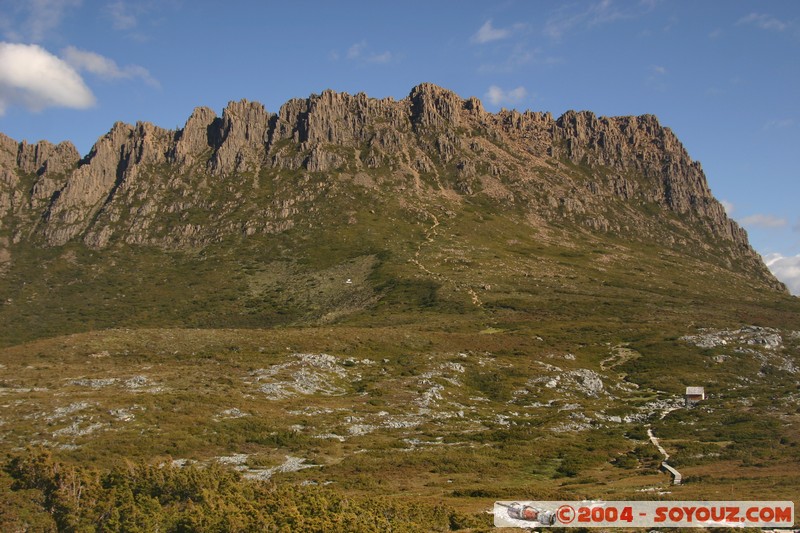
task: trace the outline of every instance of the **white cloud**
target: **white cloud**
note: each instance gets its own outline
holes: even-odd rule
[[[756,214],[750,216],[744,217],[741,221],[743,225],[764,228],[781,228],[788,225],[788,220],[774,216],[772,215]]]
[[[483,24],[475,34],[471,37],[471,41],[475,43],[482,44],[497,40],[505,39],[511,35],[512,30],[508,28],[495,28],[492,24],[492,20],[490,19]]]
[[[656,75],[662,75],[662,76],[667,74],[667,70],[664,66],[655,65],[651,67],[651,69],[652,73]]]
[[[724,199],[720,201],[720,202],[724,209],[726,213],[729,217],[734,213],[735,209],[734,204]]]
[[[786,257],[779,253],[772,253],[763,257],[765,263],[775,277],[787,285],[790,292],[796,296],[800,296],[800,254],[793,257]]]
[[[91,51],[81,50],[71,46],[63,50],[62,53],[64,60],[77,70],[89,72],[102,78],[110,80],[117,79],[132,79],[137,78],[141,79],[148,84],[156,87],[160,86],[159,82],[151,75],[147,69],[138,65],[130,65],[120,68],[113,60]]]
[[[81,77],[69,64],[36,45],[0,43],[0,115],[10,105],[21,105],[33,111],[40,111],[48,107],[64,107],[82,109],[92,106],[95,102],[94,96]]]
[[[753,12],[742,18],[737,22],[737,25],[747,24],[751,24],[763,30],[772,31],[785,31],[789,26],[789,24],[769,15]]]
[[[523,86],[507,91],[495,85],[491,85],[485,95],[486,99],[493,105],[495,106],[503,104],[514,104],[523,100],[528,95],[526,90]]]

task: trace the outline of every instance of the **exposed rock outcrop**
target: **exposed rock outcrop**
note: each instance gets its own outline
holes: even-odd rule
[[[461,111],[466,108],[468,104],[454,93],[440,88],[430,83],[424,83],[412,89],[409,96],[411,120],[416,130],[431,128],[439,129],[457,127],[462,124]],[[474,103],[475,98],[468,101]],[[471,109],[473,104],[469,104]]]
[[[171,157],[181,169],[186,170],[198,163],[206,164],[211,152],[220,141],[214,136],[220,130],[219,119],[214,111],[206,107],[198,107],[192,113],[182,130],[176,132],[176,143]],[[205,161],[200,160],[205,154]]]
[[[80,160],[80,156],[73,144],[67,141],[55,145],[43,140],[31,145],[25,141],[18,142],[0,133],[0,180],[3,184],[0,188],[0,227],[2,227],[2,218],[10,211],[14,211],[25,216],[21,211],[27,210],[39,213],[46,208],[53,195],[65,185],[69,173],[73,171]],[[20,175],[34,175],[33,187],[26,191],[17,190],[20,182]]]
[[[220,126],[216,132],[213,128],[209,133],[210,141],[215,144],[216,150],[210,162],[210,167],[213,174],[220,175],[225,174],[229,175],[238,172],[257,172],[266,158],[267,131],[271,116],[260,103],[243,100],[239,102],[230,102],[224,110],[221,122],[211,124]]]
[[[618,171],[612,182],[615,192],[627,199],[636,195],[645,201],[659,204],[675,212],[704,218],[714,233],[741,246],[747,246],[747,234],[734,222],[728,219],[721,204],[712,196],[700,164],[691,159],[683,146],[671,130],[660,125],[655,116],[598,118],[591,112],[577,112],[569,111],[554,122],[552,143],[554,155],[560,155],[577,164],[585,164],[591,167],[603,166]],[[646,178],[642,180],[631,179],[626,173]]]
[[[63,173],[73,169],[80,159],[79,153],[72,143],[67,141],[55,145],[45,140],[39,141],[34,144],[30,144],[25,141],[18,142],[1,133],[0,134],[0,166],[7,168],[18,168],[21,172],[36,175]]]
[[[98,211],[116,186],[128,164],[129,151],[125,150],[126,145],[130,140],[134,130],[132,126],[118,122],[112,129],[96,143],[83,163],[74,171],[50,206],[45,214],[46,223],[42,229],[46,240],[49,245],[62,245],[86,230],[91,217]]]

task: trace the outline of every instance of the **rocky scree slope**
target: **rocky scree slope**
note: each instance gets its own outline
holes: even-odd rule
[[[330,91],[286,102],[275,115],[256,102],[231,102],[218,117],[210,108],[196,108],[181,130],[167,130],[149,123],[115,124],[83,159],[70,142],[28,144],[0,135],[0,262],[11,262],[14,244],[60,247],[74,240],[99,250],[115,242],[175,249],[201,247],[233,235],[278,234],[292,228],[323,201],[327,191],[347,181],[363,186],[370,194],[392,193],[407,204],[438,205],[443,201],[482,200],[497,210],[520,209],[533,226],[544,227],[574,223],[588,231],[701,250],[717,255],[729,268],[746,271],[757,284],[785,291],[749,245],[745,231],[727,217],[721,204],[712,196],[700,164],[692,160],[674,133],[651,115],[635,117],[598,117],[590,112],[568,112],[555,120],[549,113],[506,111],[487,113],[478,98],[463,99],[452,92],[428,83],[416,86],[404,100],[379,99]]]

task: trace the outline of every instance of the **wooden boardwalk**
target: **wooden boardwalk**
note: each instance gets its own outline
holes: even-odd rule
[[[673,484],[677,485],[681,484],[682,476],[676,469],[667,463],[669,455],[666,451],[660,444],[658,440],[654,435],[651,428],[648,428],[647,433],[651,441],[659,451],[663,455],[664,459],[661,464],[661,468],[671,474],[673,478]]]

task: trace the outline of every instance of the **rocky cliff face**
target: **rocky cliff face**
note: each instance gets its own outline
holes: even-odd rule
[[[691,235],[669,239],[694,239],[702,247],[714,240],[731,260],[747,263],[778,287],[748,243],[746,233],[728,217],[710,191],[700,164],[692,160],[676,136],[653,116],[600,118],[589,112],[568,112],[555,120],[549,113],[506,111],[490,115],[476,98],[465,99],[432,84],[421,84],[400,101],[326,91],[319,95],[287,101],[275,115],[256,102],[231,102],[219,117],[209,108],[196,108],[181,131],[166,130],[147,123],[115,124],[82,160],[72,144],[19,143],[0,134],[0,245],[27,241],[46,246],[61,246],[76,239],[99,249],[114,241],[170,247],[201,246],[230,234],[276,233],[291,228],[302,214],[299,205],[313,206],[327,185],[313,184],[307,177],[322,173],[334,182],[338,176],[370,176],[370,182],[400,195],[418,194],[462,197],[483,196],[498,204],[522,206],[538,219],[555,225],[567,219],[594,231],[633,234],[657,223],[653,220],[636,219],[635,210],[650,204]],[[286,184],[282,172],[300,176],[299,181]],[[264,201],[265,183],[271,191]]]

